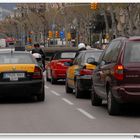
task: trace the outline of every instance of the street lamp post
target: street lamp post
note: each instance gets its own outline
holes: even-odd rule
[[[90,20],[89,25],[89,41],[91,47],[92,39],[91,37],[92,33],[92,22]]]

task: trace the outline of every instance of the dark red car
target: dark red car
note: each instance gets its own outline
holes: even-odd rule
[[[108,47],[100,58],[99,63],[96,68],[93,75],[93,84],[92,88],[91,99],[92,105],[96,106],[101,105],[103,99],[107,99],[107,105],[108,111],[110,115],[116,115],[120,113],[120,107],[125,103],[139,103],[140,101],[140,37],[134,37],[126,38],[123,37],[112,40]]]
[[[47,81],[51,81],[52,84],[54,84],[58,81],[57,80],[61,79],[65,79],[66,77],[66,71],[68,67],[69,66],[64,65],[65,62],[72,62],[76,55],[77,51],[58,51],[52,58],[50,62],[47,64],[46,69],[46,77]]]

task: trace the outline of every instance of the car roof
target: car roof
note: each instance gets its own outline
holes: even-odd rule
[[[77,51],[79,49],[76,47],[45,47],[41,49],[45,52],[50,52],[63,51]]]
[[[21,54],[29,54],[29,52],[25,51],[16,51],[13,49],[0,49],[0,54],[7,53],[11,54],[9,53],[18,54],[20,53]]]
[[[104,50],[93,48],[89,48],[91,49],[84,50],[80,52],[96,52],[94,51],[99,52],[105,51]]]
[[[112,40],[112,41],[121,40],[136,41],[140,41],[140,36],[131,36],[127,37],[119,37]]]
[[[128,38],[130,39],[128,40],[133,41],[140,41],[140,36],[133,36]]]

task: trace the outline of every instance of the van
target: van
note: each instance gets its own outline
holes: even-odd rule
[[[123,37],[117,38],[111,41],[108,47],[100,58],[99,62],[92,76],[93,82],[91,96],[91,101],[92,105],[97,106],[101,105],[102,104],[102,100],[107,100],[107,105],[108,113],[111,115],[119,115],[121,106],[125,103],[139,103],[140,101],[140,37],[138,36],[134,36],[129,38]]]

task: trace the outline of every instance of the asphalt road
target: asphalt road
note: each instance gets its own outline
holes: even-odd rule
[[[76,99],[74,94],[66,94],[65,89],[64,82],[61,82],[56,85],[52,85],[47,81],[45,87],[45,91],[46,97],[45,102],[36,102],[31,99],[19,99],[21,98],[13,99],[0,99],[0,133],[89,133],[96,134],[101,133],[105,134],[110,133],[126,133],[130,134],[135,133],[140,133],[140,124],[139,126],[140,118],[140,113],[138,105],[132,107],[128,106],[124,108],[121,116],[109,116],[107,112],[105,103],[100,107],[93,107],[88,97],[81,99]]]

